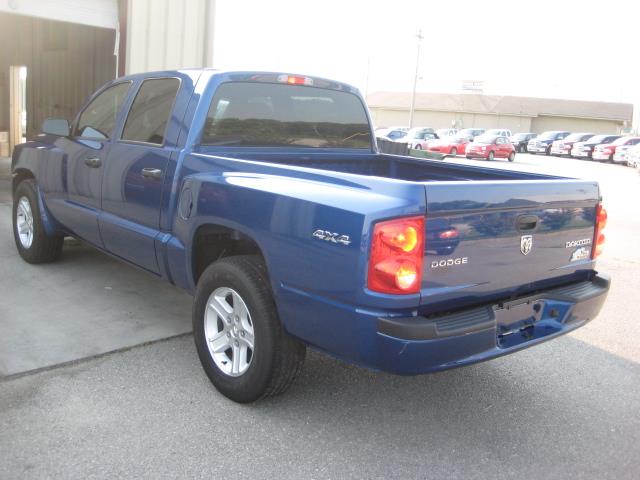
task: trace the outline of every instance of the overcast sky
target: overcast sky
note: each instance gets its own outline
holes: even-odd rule
[[[494,0],[387,1],[217,0],[214,60],[215,68],[280,70],[320,75],[354,84],[363,91],[409,91],[412,87],[416,55],[416,30],[422,28],[424,38],[420,58],[418,92],[459,92],[463,79],[484,80],[486,94],[537,96],[630,102],[640,104],[640,2],[636,0],[579,1],[563,0],[548,1]]]

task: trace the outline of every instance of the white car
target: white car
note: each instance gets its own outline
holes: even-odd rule
[[[627,162],[627,158],[626,160],[628,150],[632,148],[635,145],[623,145],[617,147],[612,159],[613,162],[616,163],[626,164]]]
[[[628,166],[634,167],[636,168],[640,168],[640,144],[631,147],[626,151],[625,156],[625,160]]]
[[[408,131],[407,135],[399,140],[398,141],[407,143],[409,149],[425,150],[426,146],[429,142],[437,139],[438,137],[432,128],[424,127],[414,127]]]
[[[458,131],[459,130],[452,128],[442,128],[444,129],[439,129],[435,132],[438,136],[440,138],[457,135]]]
[[[507,129],[491,129],[487,131],[486,130],[485,134],[488,135],[498,136],[509,137],[509,138],[513,136],[511,130]]]

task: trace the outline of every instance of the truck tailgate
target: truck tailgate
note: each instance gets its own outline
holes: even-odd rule
[[[592,269],[591,251],[594,232],[595,208],[600,198],[597,182],[559,179],[561,180],[446,182],[426,182],[427,209],[425,227],[425,257],[421,294],[422,313],[458,308],[467,305],[523,294],[545,287],[586,278]]]

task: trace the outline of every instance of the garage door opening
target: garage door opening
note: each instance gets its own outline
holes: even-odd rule
[[[27,113],[26,102],[26,97],[27,67],[12,65],[9,72],[10,84],[10,118],[9,145],[11,151],[15,145],[26,142]]]

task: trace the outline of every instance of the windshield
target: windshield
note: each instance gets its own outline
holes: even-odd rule
[[[537,137],[538,139],[547,140],[554,139],[558,136],[558,132],[544,132]]]
[[[582,133],[575,133],[567,136],[564,140],[568,142],[575,142],[580,141],[584,138],[586,134]]]
[[[584,143],[587,145],[593,145],[602,143],[606,138],[609,138],[605,135],[597,135],[593,137],[586,142]]]
[[[612,144],[617,146],[619,145],[623,145],[632,140],[630,137],[622,137],[612,142]]]
[[[494,135],[481,135],[483,136],[479,136],[474,139],[474,143],[491,144],[493,144],[498,137]]]
[[[275,146],[329,148],[348,148],[371,149],[371,133],[365,109],[359,98],[351,93],[297,85],[242,82],[231,82],[219,85],[209,109],[202,140],[202,145],[237,146]]]

